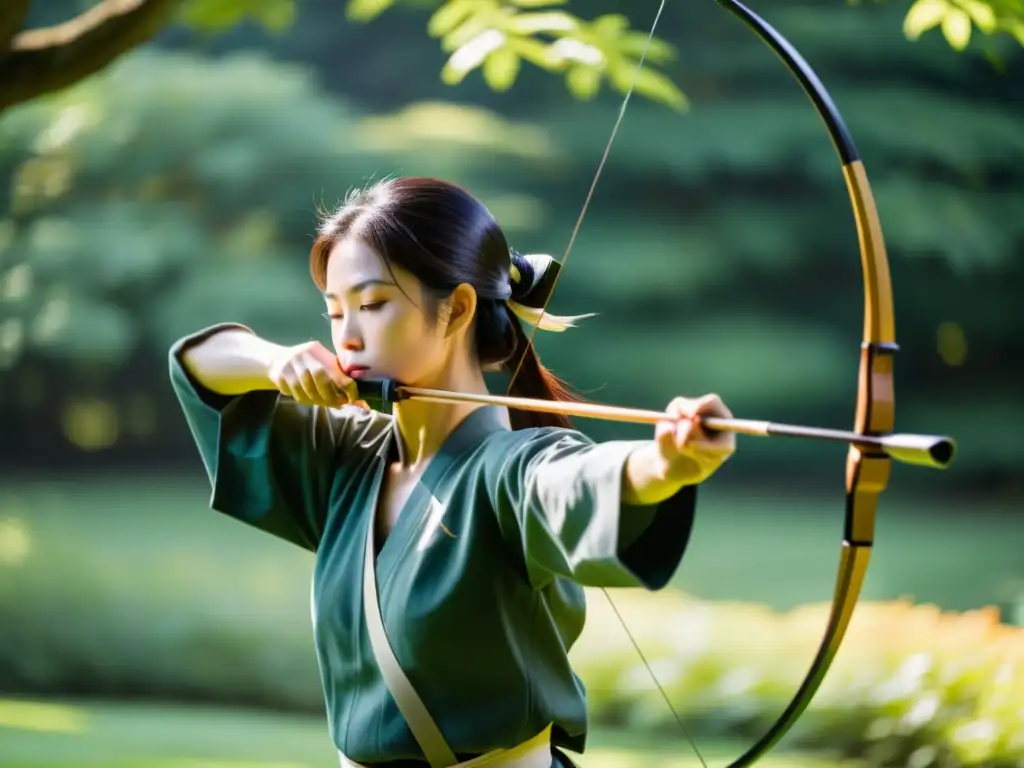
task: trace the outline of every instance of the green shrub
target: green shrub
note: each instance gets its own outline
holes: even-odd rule
[[[958,614],[942,613],[932,606],[896,602],[859,604],[845,641],[814,701],[792,733],[797,745],[867,758],[873,766],[1020,766],[1024,760],[1024,629],[1001,625],[996,608]],[[761,734],[797,690],[823,633],[829,605],[812,605],[783,614],[755,605],[698,602],[677,593],[648,594],[634,592],[612,595],[633,635],[684,724],[700,731],[717,730],[750,737]],[[573,654],[578,671],[588,683],[591,712],[596,721],[677,732],[678,725],[611,611],[599,608],[604,596],[594,594],[587,628]],[[608,640],[622,635],[622,644]]]

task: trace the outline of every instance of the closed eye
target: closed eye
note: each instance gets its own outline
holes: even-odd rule
[[[380,309],[387,301],[380,301],[370,302],[360,305],[359,309],[367,311],[375,311]],[[344,316],[340,313],[322,313],[322,315],[325,319],[332,320],[342,320]]]

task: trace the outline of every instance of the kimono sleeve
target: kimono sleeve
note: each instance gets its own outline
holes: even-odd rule
[[[677,569],[688,544],[694,520],[697,486],[691,484],[658,505],[634,506],[622,501],[626,460],[644,441],[614,441],[598,443],[573,430],[543,429],[517,442],[488,485],[496,490],[495,507],[504,537],[521,550],[532,587],[540,589],[557,577],[566,577],[586,587],[644,587],[653,591],[664,587]]]
[[[224,329],[250,330],[242,325],[222,324],[181,339],[172,346],[169,356],[171,382],[212,485],[211,508],[315,553],[322,537],[332,485],[338,470],[337,461],[345,433],[352,430],[341,410],[299,405],[275,391],[255,391],[237,396],[222,396],[203,387],[188,373],[181,361],[181,354],[189,347]]]

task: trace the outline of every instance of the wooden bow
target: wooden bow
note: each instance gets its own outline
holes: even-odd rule
[[[865,169],[843,120],[819,78],[791,43],[761,18],[737,0],[715,0],[741,20],[776,53],[804,89],[821,118],[840,159],[851,202],[859,241],[864,283],[865,307],[857,402],[853,432],[735,419],[705,419],[705,427],[759,436],[782,436],[843,441],[850,444],[846,468],[846,498],[845,523],[831,612],[819,649],[793,699],[766,733],[728,767],[741,768],[754,763],[780,741],[810,704],[840,647],[860,595],[874,542],[877,501],[889,482],[892,459],[945,470],[956,455],[954,440],[941,436],[892,434],[895,414],[893,368],[896,345],[891,278],[881,226]],[[393,382],[360,382],[360,392],[393,401],[410,398],[440,402],[474,402],[593,418],[652,423],[667,417],[659,412],[584,403],[564,403],[505,396],[467,394],[400,386]],[[632,92],[629,88],[562,261],[564,267]],[[678,716],[672,711],[702,763],[703,757]],[[662,0],[647,40],[649,44],[666,1]],[[517,366],[510,381],[509,392],[519,371]],[[645,59],[641,54],[638,73]]]

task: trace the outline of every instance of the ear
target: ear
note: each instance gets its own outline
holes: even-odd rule
[[[448,299],[449,309],[446,336],[455,336],[469,329],[475,317],[477,306],[477,295],[475,290],[469,283],[462,283],[453,290]]]

